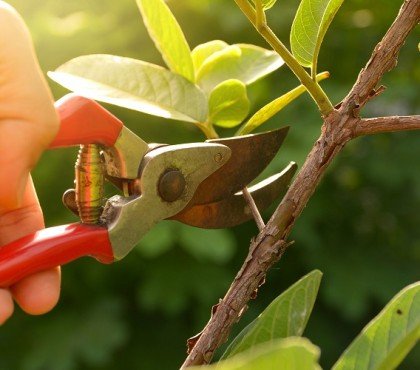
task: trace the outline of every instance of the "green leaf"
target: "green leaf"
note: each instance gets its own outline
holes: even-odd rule
[[[292,52],[301,65],[312,68],[315,75],[318,56],[321,44],[328,29],[334,17],[344,0],[302,0],[296,14],[292,25],[290,39]]]
[[[222,82],[229,79],[237,79],[241,81],[246,85],[250,84],[254,82],[277,69],[285,63],[275,52],[257,46],[245,44],[236,44],[227,47],[219,51],[214,53],[205,60],[201,67],[197,72],[197,76],[196,81],[205,91],[210,92],[216,86]]]
[[[194,65],[195,71],[198,71],[206,59],[213,54],[226,48],[229,45],[225,42],[220,40],[214,40],[212,41],[198,45],[192,50],[191,55]]]
[[[276,114],[286,106],[307,90],[303,85],[299,85],[299,86],[276,99],[272,101],[263,107],[254,114],[241,128],[236,135],[244,135],[250,133]],[[317,81],[320,81],[324,79],[329,77],[329,72],[322,72],[317,77]]]
[[[181,226],[180,229],[179,239],[180,245],[198,260],[201,261],[210,261],[222,264],[228,262],[234,255],[236,247],[236,243],[231,231],[225,229],[211,230],[205,230],[183,226]]]
[[[159,66],[133,59],[109,55],[88,55],[75,58],[59,67],[55,72],[49,72],[49,76],[55,81],[65,87],[77,93],[93,99],[162,117],[190,122],[204,122],[207,117],[207,100],[203,92],[196,86],[183,77],[173,73]]]
[[[270,343],[266,343],[255,347],[252,351],[246,351],[236,356],[209,366],[191,367],[190,370],[268,370],[278,369],[285,370],[320,370],[321,368],[318,364],[320,352],[319,348],[314,345],[306,338],[301,338],[292,337],[281,339]]]
[[[346,350],[334,366],[332,370],[349,370],[353,369],[362,370],[378,370],[395,369],[413,347],[420,338],[420,281],[405,288],[397,294],[373,320],[367,325]]]
[[[245,84],[238,80],[230,79],[232,80],[226,80],[215,87],[210,94],[209,99],[209,118],[210,122],[223,127],[230,128],[236,126],[242,122],[249,113],[250,103],[248,98]]]
[[[189,46],[180,26],[168,7],[163,0],[137,0],[137,3],[150,36],[164,59],[170,70],[183,76],[193,83],[195,79],[193,63]]]
[[[264,10],[267,10],[273,7],[277,0],[261,0],[262,5]],[[254,3],[255,5],[255,0]]]
[[[221,358],[227,358],[251,348],[251,353],[255,345],[265,342],[269,342],[279,338],[283,338],[293,336],[301,336],[305,328],[314,305],[322,276],[322,273],[318,270],[314,270],[296,282],[278,297],[252,322],[236,337]]]

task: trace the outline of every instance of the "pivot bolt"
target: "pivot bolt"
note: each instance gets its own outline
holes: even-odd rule
[[[182,173],[177,169],[170,169],[164,173],[161,177],[159,181],[158,190],[160,196],[164,201],[171,202],[175,201],[180,198],[184,191],[186,186],[186,182],[184,177]]]

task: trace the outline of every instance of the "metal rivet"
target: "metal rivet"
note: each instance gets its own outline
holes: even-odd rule
[[[173,170],[169,170],[162,175],[159,181],[158,190],[160,195],[162,199],[168,202],[173,202],[180,198],[184,191],[186,186],[186,182],[184,177],[182,173],[178,170],[171,169]]]
[[[215,153],[214,159],[216,163],[220,163],[223,159],[223,155],[221,153],[217,153],[216,155]]]

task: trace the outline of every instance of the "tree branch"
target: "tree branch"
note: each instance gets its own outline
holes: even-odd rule
[[[399,116],[379,117],[373,118],[361,119],[356,127],[354,132],[355,136],[360,136],[391,132],[399,131],[418,130],[420,129],[420,115],[416,115],[412,116]]]
[[[216,309],[181,368],[210,363],[215,350],[226,341],[232,326],[238,319],[249,300],[255,297],[257,291],[270,267],[280,259],[288,246],[287,239],[296,219],[301,213],[320,181],[328,166],[348,141],[360,135],[368,127],[373,134],[372,123],[396,129],[397,119],[386,120],[382,118],[370,119],[360,119],[358,115],[360,109],[366,102],[377,94],[375,88],[384,74],[395,66],[399,51],[409,33],[420,20],[420,0],[405,0],[396,19],[382,40],[375,48],[370,59],[347,96],[338,107],[325,117],[321,135],[314,145],[294,182],[266,226],[251,244],[248,256],[225,296],[219,303]],[[401,129],[407,125],[407,119],[400,117]]]
[[[358,111],[373,97],[377,95],[377,86],[380,80],[385,73],[391,70],[397,65],[399,52],[411,30],[419,23],[420,17],[420,0],[405,0],[395,20],[386,33],[382,40],[376,46],[369,61],[359,74],[356,82],[351,90],[344,100],[342,104],[350,109],[354,109]]]

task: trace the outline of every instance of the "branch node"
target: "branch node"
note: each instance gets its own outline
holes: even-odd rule
[[[360,116],[361,107],[360,104],[356,103],[355,103],[353,108],[352,111],[352,116],[355,118],[359,118]]]

